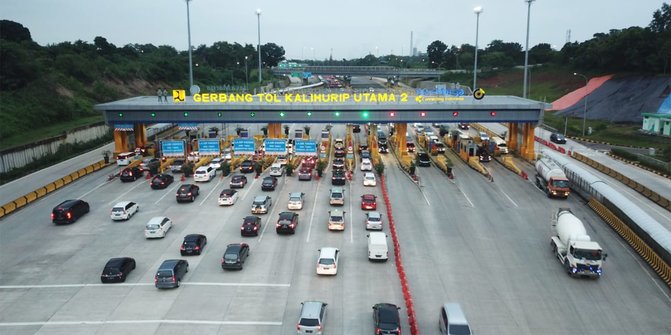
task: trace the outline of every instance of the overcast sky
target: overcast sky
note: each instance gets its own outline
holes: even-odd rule
[[[277,0],[235,1],[213,0],[192,0],[189,5],[190,11],[192,45],[196,46],[221,41],[257,44],[257,8],[261,10],[261,44],[272,42],[284,47],[287,58],[326,59],[332,53],[334,59],[363,57],[370,53],[380,55],[409,55],[411,30],[414,32],[413,46],[423,53],[432,41],[440,40],[448,45],[475,44],[476,16],[472,9],[479,5],[483,7],[479,28],[479,47],[483,48],[493,40],[498,39],[508,42],[517,42],[525,47],[527,4],[524,0],[412,0],[337,0],[333,1]],[[97,36],[102,36],[117,46],[133,43],[175,46],[179,50],[188,50],[186,5],[184,0],[0,0],[0,18],[19,22],[30,30],[33,40],[43,45],[80,40],[91,42]],[[571,31],[569,40],[582,42],[597,33],[634,26],[646,27],[650,23],[654,11],[661,8],[663,2],[658,0],[537,0],[532,3],[529,44],[530,48],[539,43],[548,43],[560,49],[567,39],[567,31]]]

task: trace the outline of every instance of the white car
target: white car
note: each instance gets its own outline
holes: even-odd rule
[[[238,193],[236,190],[228,189],[224,189],[220,194],[218,198],[218,203],[220,206],[225,205],[234,205],[236,201],[238,198]]]
[[[149,220],[145,226],[144,234],[147,239],[152,238],[164,238],[169,229],[170,230],[172,226],[172,222],[169,218],[165,217],[154,217]]]
[[[283,175],[285,170],[282,164],[276,162],[271,165],[269,175],[272,176],[279,177]]]
[[[226,160],[222,157],[218,157],[213,159],[212,159],[209,165],[215,169],[220,169],[223,162],[224,163]]]
[[[361,161],[360,166],[361,171],[372,171],[373,168],[371,160],[367,158],[363,158]]]
[[[283,155],[279,155],[274,162],[281,165],[282,166],[286,165],[288,163],[288,159],[287,156]]]
[[[381,214],[378,212],[375,211],[371,212],[367,212],[366,215],[366,230],[382,230],[382,223]]]
[[[300,192],[290,192],[289,195],[288,205],[288,209],[293,210],[301,210],[303,207],[304,197],[304,193]]]
[[[320,275],[337,275],[337,271],[339,258],[340,253],[338,248],[332,247],[322,247],[319,251],[320,254],[317,263],[316,269],[316,273]]]
[[[230,149],[224,149],[224,150],[221,156],[224,160],[229,161],[232,159],[232,150]]]
[[[206,166],[202,166],[198,168],[195,172],[193,177],[195,182],[208,182],[214,178],[215,178],[216,174],[216,170],[210,165]]]
[[[196,163],[200,160],[199,152],[197,151],[192,151],[194,152],[190,152],[187,156],[187,160],[191,162]]]
[[[363,186],[376,186],[376,178],[374,174],[370,172],[366,172],[368,173],[364,173]]]
[[[490,139],[487,133],[483,132],[479,132],[479,134],[480,140],[484,142],[485,141],[489,141]]]
[[[139,206],[136,202],[124,201],[118,203],[114,205],[111,211],[111,220],[127,220],[135,214],[139,210]]]
[[[332,231],[333,230],[344,231],[345,229],[345,215],[344,217],[345,212],[342,211],[337,209],[332,210],[334,211],[329,211],[328,226],[328,230]]]

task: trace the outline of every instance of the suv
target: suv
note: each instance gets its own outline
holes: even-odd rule
[[[141,168],[137,166],[133,167],[128,167],[123,169],[120,174],[120,178],[121,182],[134,181],[143,176],[144,170]]]
[[[226,249],[222,258],[221,265],[223,270],[230,269],[242,269],[247,257],[249,256],[249,248],[248,244],[244,243],[236,243],[234,244],[229,244]]]
[[[275,190],[275,189],[277,185],[277,178],[273,176],[268,176],[270,177],[266,177],[263,179],[261,187],[263,191],[270,191]]]
[[[124,282],[127,276],[132,270],[136,268],[136,263],[134,259],[129,257],[122,257],[118,258],[113,258],[108,261],[105,266],[101,274],[101,283],[107,283]]]
[[[165,260],[160,266],[155,276],[155,288],[175,288],[180,286],[180,283],[184,276],[188,271],[188,262],[185,260],[175,259],[170,260]]]
[[[244,160],[240,165],[240,172],[245,173],[250,173],[254,172],[254,163],[250,160]]]
[[[566,144],[566,139],[564,136],[564,135],[556,133],[552,133],[550,137],[550,140],[555,143],[560,144]]]
[[[111,220],[127,220],[135,214],[139,209],[138,203],[127,201],[117,203],[112,209],[111,212]]]
[[[346,178],[345,171],[343,170],[333,170],[332,175],[332,180],[331,178],[332,185],[345,185],[346,183]]]
[[[229,184],[230,189],[231,188],[244,188],[247,182],[247,180],[246,176],[238,174],[235,175],[233,175]]]
[[[287,233],[294,234],[296,228],[298,224],[299,214],[292,212],[282,212],[279,214],[279,218],[276,224],[276,231],[279,235],[279,233]]]
[[[375,325],[375,334],[390,334],[401,335],[401,327],[399,314],[398,310],[401,308],[393,304],[387,303],[378,303],[372,307],[373,309],[373,317]]]
[[[267,196],[256,196],[254,199],[251,209],[251,213],[254,214],[263,214],[268,213],[269,209],[272,205],[272,201],[271,197]]]
[[[344,190],[339,187],[335,187],[330,190],[329,204],[332,205],[344,205]]]
[[[176,194],[176,198],[177,202],[188,201],[186,200],[193,202],[195,199],[199,194],[199,188],[197,185],[191,184],[184,184],[177,190]]]
[[[194,181],[199,182],[208,182],[214,178],[215,178],[216,174],[216,169],[209,165],[207,166],[202,166],[198,168],[195,172],[193,177]]]
[[[72,223],[78,220],[82,216],[90,211],[89,204],[82,200],[76,199],[74,200],[67,200],[56,206],[52,211],[51,218],[53,223],[55,224]]]
[[[174,177],[172,175],[166,174],[157,174],[152,178],[151,183],[151,188],[154,189],[164,189],[174,181]]]
[[[301,303],[301,311],[297,327],[297,334],[322,334],[324,326],[324,322],[326,314],[326,303],[318,301],[306,301]]]

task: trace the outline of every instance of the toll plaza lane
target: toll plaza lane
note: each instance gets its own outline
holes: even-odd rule
[[[671,312],[670,292],[615,233],[605,224],[577,197],[561,200],[548,199],[529,182],[515,176],[507,176],[490,181],[468,167],[459,172],[454,181],[448,180],[442,172],[434,167],[417,169],[422,187],[416,187],[399,169],[387,168],[385,173],[405,267],[414,301],[421,333],[436,333],[440,306],[447,302],[460,302],[474,333],[514,334],[575,333],[576,329],[585,334],[653,334],[670,332],[671,323],[666,316]],[[570,207],[588,226],[588,234],[602,245],[609,256],[605,264],[604,277],[596,281],[569,277],[551,252],[549,242],[551,213],[558,207]],[[511,195],[517,206],[500,194],[499,183],[504,184],[506,194]]]
[[[3,250],[0,261],[3,270],[0,276],[0,333],[51,333],[56,329],[73,333],[180,334],[186,329],[202,333],[241,334],[294,333],[301,301],[318,298],[329,304],[326,326],[333,333],[364,333],[372,328],[372,304],[389,301],[405,309],[393,259],[385,263],[368,262],[363,211],[359,207],[359,196],[365,192],[381,196],[379,188],[363,187],[358,172],[353,183],[346,186],[346,228],[344,232],[329,232],[326,227],[328,210],[334,209],[328,204],[329,177],[307,182],[297,180],[297,176],[281,177],[275,192],[260,191],[260,179],[251,178],[234,206],[218,206],[216,197],[221,190],[228,187],[229,177],[218,176],[208,183],[198,183],[200,194],[193,203],[176,203],[174,197],[177,186],[181,184],[177,174],[174,184],[163,190],[151,190],[146,179],[125,183],[116,180],[98,187],[106,177],[104,173],[87,176],[11,215],[0,222],[0,240]],[[158,290],[153,287],[154,273],[164,259],[187,259],[190,265],[180,289]],[[305,207],[299,211],[300,222],[296,235],[277,235],[273,229],[279,212],[285,211],[289,192],[305,192]],[[274,202],[269,213],[262,215],[262,233],[257,237],[240,237],[240,226],[243,217],[249,215],[252,197],[263,194],[271,196]],[[73,224],[56,226],[49,221],[50,210],[64,199],[82,197],[90,204],[91,211]],[[129,274],[125,284],[100,284],[100,271],[110,257],[127,256],[135,258],[138,267]],[[225,271],[221,269],[221,258],[228,243],[248,242],[251,252],[242,271]],[[325,246],[339,247],[342,253],[337,276],[332,277],[315,275],[317,250]],[[152,217],[162,215],[172,218],[174,225],[163,239],[144,239],[144,224]],[[180,256],[179,249],[184,234],[201,233],[209,238],[201,256]],[[140,206],[139,212],[127,221],[112,221],[109,216],[111,207],[121,200],[136,201]],[[403,330],[408,330],[407,318],[402,317]],[[308,227],[311,235],[307,241]]]

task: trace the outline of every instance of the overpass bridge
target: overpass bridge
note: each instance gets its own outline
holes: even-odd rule
[[[460,122],[497,123],[508,123],[509,147],[518,150],[523,157],[533,158],[534,129],[541,119],[547,104],[514,96],[481,96],[479,100],[472,96],[464,96],[462,91],[423,91],[418,94],[396,91],[374,92],[304,93],[204,93],[186,96],[184,91],[174,90],[172,99],[161,101],[157,96],[142,96],[96,105],[96,109],[103,112],[106,123],[115,129],[115,152],[128,152],[128,133],[133,132],[137,146],[147,145],[145,124],[154,123],[179,123],[186,124],[211,123],[215,124],[230,123],[267,123],[269,138],[279,138],[283,137],[281,123],[393,123],[397,125],[397,134],[405,135],[407,123],[456,123]]]
[[[362,76],[373,76],[388,77],[392,76],[422,78],[435,78],[445,71],[440,71],[433,69],[424,69],[400,68],[389,66],[304,66],[300,67],[281,68],[277,66],[271,70],[276,75],[289,75],[297,72],[306,73],[310,73],[314,75],[339,75]]]

